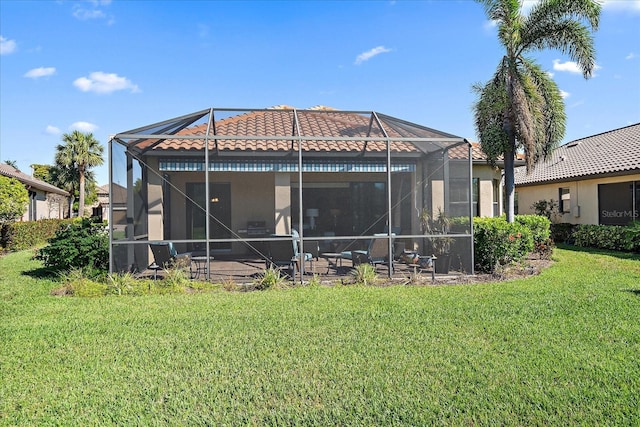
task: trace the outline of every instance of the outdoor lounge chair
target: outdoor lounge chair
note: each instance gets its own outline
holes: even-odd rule
[[[154,271],[154,280],[156,280],[158,270],[162,270],[174,267],[183,268],[189,268],[190,278],[192,274],[191,267],[191,253],[186,253],[178,254],[172,242],[163,242],[159,243],[150,243],[149,245],[154,257],[154,262],[147,267],[149,269]]]
[[[291,277],[295,276],[296,270],[300,268],[300,258],[305,262],[310,262],[313,271],[313,259],[318,257],[318,241],[310,241],[305,243],[305,248],[314,248],[314,242],[315,242],[315,255],[310,252],[305,252],[303,256],[300,255],[298,244],[299,235],[295,229],[291,235],[274,235],[271,237],[278,237],[282,239],[268,242],[267,266],[274,266],[277,268],[282,268],[286,267],[291,273]]]
[[[376,267],[381,264],[388,264],[392,267],[392,260],[389,264],[388,237],[388,234],[382,235],[375,235],[380,237],[371,239],[367,250],[362,250],[344,251],[340,254],[342,259],[350,259],[354,267],[363,263],[368,263]]]

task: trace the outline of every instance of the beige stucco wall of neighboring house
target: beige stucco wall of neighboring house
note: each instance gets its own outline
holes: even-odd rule
[[[571,211],[559,215],[556,222],[561,222],[575,224],[599,224],[598,199],[598,185],[623,182],[636,181],[640,180],[640,174],[634,174],[612,177],[589,179],[576,181],[564,182],[526,186],[517,186],[516,190],[518,201],[518,214],[534,214],[532,204],[540,200],[548,200],[552,199],[558,203],[560,188],[569,188]]]
[[[484,217],[494,217],[494,210],[493,206],[494,202],[494,180],[497,180],[500,184],[501,176],[501,171],[498,167],[493,167],[488,164],[480,165],[474,163],[472,171],[474,178],[479,178],[479,216]],[[498,215],[500,215],[502,211],[502,186],[499,185],[498,211]]]
[[[35,192],[35,198],[29,201],[26,211],[19,220],[24,221],[46,219],[53,219],[64,218],[64,215],[66,207],[66,198],[63,196],[44,192],[46,191],[31,189],[30,191]]]

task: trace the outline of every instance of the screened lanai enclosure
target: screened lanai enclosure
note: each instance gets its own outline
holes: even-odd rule
[[[288,236],[298,243],[301,254],[312,245],[327,257],[334,256],[336,261],[344,251],[367,250],[372,239],[386,239],[387,259],[397,259],[406,251],[446,259],[451,270],[469,274],[473,272],[471,181],[471,147],[463,138],[371,111],[344,111],[321,107],[304,110],[282,106],[266,109],[242,109],[212,108],[116,134],[110,139],[110,194],[126,194],[121,203],[110,203],[110,271],[115,272],[143,272],[154,260],[149,244],[156,242],[172,242],[178,252],[196,253],[214,261],[206,264],[206,278],[224,260],[259,260],[268,258],[269,242]],[[393,263],[386,262],[383,267],[391,275]],[[304,278],[305,262],[298,268],[299,276]]]

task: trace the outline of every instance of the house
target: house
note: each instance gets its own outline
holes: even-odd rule
[[[63,218],[68,217],[69,209],[70,197],[69,193],[44,181],[35,178],[22,172],[7,164],[0,164],[0,175],[16,179],[24,184],[29,193],[29,202],[27,211],[20,220],[23,221],[30,221],[42,219]]]
[[[517,168],[515,179],[519,213],[533,213],[532,205],[539,200],[553,200],[558,203],[558,222],[581,224],[623,225],[640,218],[640,123],[569,142],[555,150],[549,159],[537,164],[529,175],[524,168]]]
[[[118,217],[111,206],[112,270],[130,270],[147,266],[150,251],[143,243],[172,240],[180,251],[206,250],[219,256],[238,257],[264,254],[262,245],[274,235],[290,235],[295,228],[304,242],[307,237],[319,241],[322,251],[334,253],[345,248],[364,247],[374,235],[388,235],[390,251],[395,247],[429,253],[432,236],[425,236],[420,227],[420,216],[424,211],[434,216],[441,212],[456,220],[457,228],[449,237],[454,240],[459,269],[473,272],[471,225],[471,173],[472,147],[464,138],[372,111],[345,111],[316,107],[305,110],[284,106],[265,109],[236,109],[212,108],[116,134],[109,140],[111,185],[126,188],[126,207]]]
[[[476,142],[472,142],[472,193],[473,215],[481,217],[497,217],[503,214],[504,203],[503,178],[504,162],[501,158],[496,161],[495,165],[491,165],[488,161],[487,155],[483,152],[480,144]],[[515,162],[516,166],[524,165],[524,158],[518,153]]]
[[[92,216],[100,218],[104,221],[109,221],[110,204],[113,203],[113,209],[115,213],[126,211],[127,192],[125,188],[116,184],[113,185],[113,196],[110,195],[109,184],[105,184],[97,187],[97,200],[92,207]]]

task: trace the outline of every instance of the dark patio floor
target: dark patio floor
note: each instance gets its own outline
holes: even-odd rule
[[[251,283],[265,271],[266,267],[265,261],[257,257],[253,258],[249,257],[245,258],[229,257],[215,255],[209,263],[209,281],[216,283],[222,283],[226,281],[232,281],[238,284],[244,284]],[[315,274],[321,282],[338,282],[348,280],[353,269],[351,261],[332,257],[321,257],[312,263],[306,262],[303,281],[309,281]],[[393,281],[410,280],[418,277],[429,281],[433,278],[430,269],[421,269],[416,266],[394,261],[394,271],[392,277]],[[207,280],[206,269],[207,265],[206,260],[201,257],[192,261],[191,267],[192,279],[197,280]],[[446,274],[435,273],[435,282],[449,282],[457,277],[464,277],[464,274],[457,272],[450,272]],[[380,265],[375,268],[380,278],[388,277],[388,266]],[[149,277],[153,277],[153,270],[146,270],[140,275]],[[298,272],[295,278],[296,282],[301,279]],[[161,270],[158,274],[159,279],[162,275]]]

